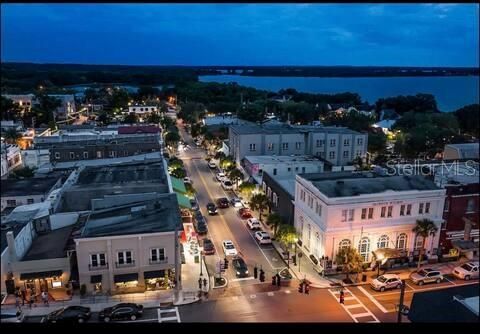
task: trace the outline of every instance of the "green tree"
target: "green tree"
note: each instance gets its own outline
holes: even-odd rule
[[[169,117],[165,116],[161,118],[160,123],[161,126],[164,131],[170,128],[175,125],[175,122]]]
[[[238,181],[242,180],[243,178],[243,173],[237,168],[232,168],[228,173],[228,178],[233,182],[236,184],[236,189],[238,189]]]
[[[124,118],[124,123],[131,124],[136,124],[138,121],[138,115],[137,117],[136,113],[128,113]]]
[[[419,256],[418,265],[417,269],[419,270],[421,265],[423,254],[425,250],[425,245],[426,239],[429,235],[430,236],[434,237],[438,229],[437,227],[432,220],[428,219],[417,219],[415,227],[411,231],[415,233],[416,239],[415,237],[415,241],[418,236],[421,236],[423,241],[422,246],[420,250]]]
[[[244,183],[240,184],[238,189],[243,196],[249,200],[253,192],[256,188],[256,186],[254,183],[248,182],[242,182]]]
[[[194,197],[196,193],[196,191],[193,186],[193,185],[189,183],[185,183],[186,193],[187,196],[191,198],[195,198]]]
[[[185,177],[186,177],[186,171],[182,168],[176,168],[170,172],[170,176],[171,175],[177,178],[182,179]]]
[[[17,144],[18,140],[21,138],[21,134],[16,131],[16,129],[12,129],[9,129],[3,133],[2,134],[5,139],[6,142],[10,144]]]
[[[184,167],[184,164],[182,160],[175,157],[173,157],[169,160],[168,164],[169,168],[173,169],[182,168]]]
[[[264,210],[268,208],[269,202],[269,200],[267,196],[263,194],[259,193],[254,195],[253,195],[250,200],[250,205],[254,210],[258,210],[259,212],[259,218],[261,222],[262,220],[262,215]]]
[[[154,113],[150,113],[147,117],[147,121],[148,123],[152,123],[156,124],[160,123],[160,122],[162,118],[158,113],[152,112]]]
[[[16,120],[20,118],[20,109],[19,105],[10,99],[6,98],[2,95],[0,98],[0,105],[1,119],[6,120]]]
[[[32,109],[32,113],[35,116],[37,124],[51,124],[55,121],[54,118],[54,114],[57,108],[61,106],[61,101],[58,99],[47,95],[42,93],[36,95],[38,103],[33,105]]]
[[[178,144],[178,143],[180,140],[180,136],[178,133],[174,132],[168,132],[165,136],[165,142],[167,145],[167,146],[171,147],[174,152],[176,151]]]
[[[110,117],[107,112],[102,112],[98,115],[97,120],[97,121],[101,123],[103,125],[108,125],[110,122]]]
[[[471,104],[459,109],[455,111],[455,115],[458,121],[461,131],[470,134],[476,137],[476,138],[480,137],[480,132],[479,128],[480,120],[480,104]]]
[[[363,258],[361,256],[358,252],[356,248],[350,247],[341,248],[336,255],[335,260],[337,264],[342,266],[342,271],[346,276],[345,281],[348,282],[350,281],[349,276],[350,273],[357,273],[362,271],[363,262]]]
[[[273,228],[275,238],[276,236],[277,238],[277,234],[279,231],[279,227],[283,224],[283,220],[281,216],[277,213],[273,212],[273,213],[268,214],[266,223]]]
[[[295,243],[296,242],[297,234],[295,229],[293,225],[288,224],[280,223],[278,230],[275,236],[276,239],[283,245],[285,249],[290,249],[291,245]],[[277,220],[277,218],[274,219]]]
[[[378,153],[383,152],[386,148],[386,143],[387,139],[385,134],[382,132],[383,133],[378,132],[380,133],[369,133],[368,136],[368,151],[372,152],[373,153]]]
[[[226,157],[225,153],[221,151],[219,151],[215,153],[214,157],[215,159],[219,159],[219,160]]]
[[[111,108],[112,108],[114,112],[118,112],[127,107],[130,100],[130,97],[128,91],[124,89],[114,89],[109,97],[109,104]]]
[[[140,86],[137,91],[136,95],[139,100],[142,100],[153,99],[160,95],[160,91],[158,88],[150,86]]]
[[[221,158],[220,159],[219,164],[222,169],[227,171],[234,167],[235,166],[235,162],[232,157],[228,156]]]

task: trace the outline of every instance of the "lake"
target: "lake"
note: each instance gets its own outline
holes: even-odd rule
[[[358,93],[363,100],[373,104],[380,98],[402,95],[414,95],[418,93],[428,93],[435,96],[440,111],[453,111],[468,104],[479,103],[479,91],[480,85],[478,76],[446,77],[383,77],[341,78],[307,77],[254,77],[234,75],[215,75],[211,76],[200,76],[200,82],[217,82],[222,83],[235,82],[241,85],[277,92],[281,89],[293,88],[300,92],[331,94],[345,92],[351,92]]]

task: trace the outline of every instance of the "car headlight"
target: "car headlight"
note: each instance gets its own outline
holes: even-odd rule
[[[240,272],[239,271],[235,272],[238,274],[236,275],[240,275]]]
[[[247,270],[244,272],[247,274],[249,274],[249,271]]]

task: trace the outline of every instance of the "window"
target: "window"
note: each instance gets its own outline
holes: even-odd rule
[[[273,175],[277,175],[277,170],[275,167],[273,170]]]
[[[7,200],[7,206],[10,207],[15,207],[16,205],[16,200]]]
[[[262,182],[262,187],[264,194],[266,191],[266,189],[267,187],[265,182]]]
[[[353,221],[354,219],[354,209],[350,209],[349,212],[348,219],[349,221]]]
[[[379,239],[377,244],[377,248],[386,248],[388,247],[389,237],[386,235],[382,235]]]
[[[296,142],[295,147],[298,151],[299,150],[301,149],[301,142]]]
[[[319,152],[320,159],[321,158],[325,158],[325,152]]]
[[[267,148],[269,151],[273,151],[274,149],[274,144],[273,143],[269,143],[267,146]]]
[[[369,256],[370,240],[366,237],[365,237],[360,240],[358,249],[359,251],[359,253],[362,257],[365,263],[366,262],[367,262],[369,258]]]
[[[278,197],[276,193],[273,193],[273,202],[274,206],[278,208]]]
[[[422,249],[423,245],[423,242],[424,238],[422,236],[418,235],[416,236],[415,245],[415,250],[418,250]]]
[[[368,219],[373,219],[373,214],[374,208],[369,208],[368,211]]]
[[[75,156],[74,152],[69,152],[69,155],[70,159],[74,159],[75,157]]]
[[[309,248],[310,248],[311,231],[311,226],[312,225],[308,224],[307,229],[307,238],[306,247]]]
[[[256,151],[256,144],[249,144],[249,150],[252,151]]]
[[[105,266],[106,264],[106,260],[105,253],[100,253],[96,254],[91,254],[90,257],[90,263],[91,267],[96,267]]]
[[[386,211],[386,207],[381,207],[381,218],[385,218]]]
[[[329,151],[329,158],[331,159],[335,159],[335,151],[331,151],[330,153]]]
[[[396,247],[398,249],[406,249],[407,247],[407,235],[404,233],[402,233],[397,236]]]
[[[96,154],[97,158],[102,158],[102,152],[101,151],[97,151]]]
[[[123,264],[129,264],[133,263],[132,254],[132,252],[130,251],[122,251],[117,253],[118,263],[118,264],[122,265]]]
[[[467,204],[466,212],[474,212],[475,210],[475,204],[474,199],[470,198],[472,199],[468,199]]]
[[[362,155],[362,151],[357,150],[356,153],[356,157],[360,157]]]
[[[151,251],[151,262],[156,262],[163,261],[166,259],[165,254],[165,249],[163,248],[152,248]]]
[[[357,138],[357,145],[363,145],[363,138]]]
[[[84,159],[88,159],[88,152],[83,152],[83,157]]]
[[[400,216],[404,216],[405,214],[405,205],[401,205],[400,210]]]
[[[305,192],[306,191],[302,190],[300,192],[300,199],[305,202]]]
[[[320,147],[323,146],[324,142],[324,140],[317,139],[316,142],[316,147]]]
[[[109,153],[109,157],[115,157],[115,151],[110,151]]]
[[[344,146],[349,146],[349,139],[344,139]]]
[[[362,208],[361,217],[362,220],[365,220],[367,216],[367,210],[366,208]]]
[[[390,218],[392,217],[393,206],[388,206],[387,217]]]
[[[57,160],[60,159],[60,153],[59,152],[55,152],[54,155],[56,160],[57,158]]]
[[[347,220],[347,211],[349,210],[342,210],[342,217],[341,222],[346,222]]]
[[[140,111],[143,111],[143,108],[140,108]]]
[[[331,139],[330,142],[330,147],[335,147],[336,143],[336,140],[335,139]]]
[[[349,247],[351,247],[351,241],[348,239],[343,239],[339,244],[339,249],[342,250],[340,249],[345,249]]]
[[[315,213],[318,214],[319,214],[319,204],[316,200],[315,205]]]
[[[447,199],[445,200],[444,211],[449,211],[450,201],[451,200]]]
[[[428,203],[425,203],[425,213],[428,214],[430,213],[430,202],[426,202]]]
[[[306,172],[306,168],[304,167],[302,167],[302,173],[305,173]]]
[[[412,205],[410,204],[407,205],[407,210],[406,215],[411,215],[411,213]]]
[[[291,167],[288,167],[287,170],[289,173],[291,171]]]
[[[288,150],[288,143],[282,143],[282,149],[284,150]]]
[[[348,158],[348,155],[349,151],[344,151],[343,154],[343,158]]]
[[[267,193],[267,197],[270,199],[271,198],[271,194],[272,192],[270,187],[268,187]]]
[[[297,167],[295,167],[295,171],[298,172],[299,168]]]
[[[421,214],[423,214],[424,207],[424,203],[420,203],[419,205],[419,209],[418,213]]]
[[[33,198],[29,198],[28,200],[27,198],[27,204],[33,204],[34,203],[34,199]]]
[[[131,109],[134,111],[136,111],[136,108]]]

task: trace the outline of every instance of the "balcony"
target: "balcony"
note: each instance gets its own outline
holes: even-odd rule
[[[99,270],[103,270],[108,269],[108,263],[104,263],[106,264],[99,264],[94,266],[91,264],[88,265],[89,270],[92,271]]]
[[[130,261],[132,262],[125,262],[123,263],[115,262],[116,266],[116,268],[121,268],[134,267],[135,265],[135,260]]]
[[[164,258],[156,259],[155,260],[150,258],[149,260],[149,264],[151,265],[158,264],[163,264],[168,263],[168,257],[162,257]]]

